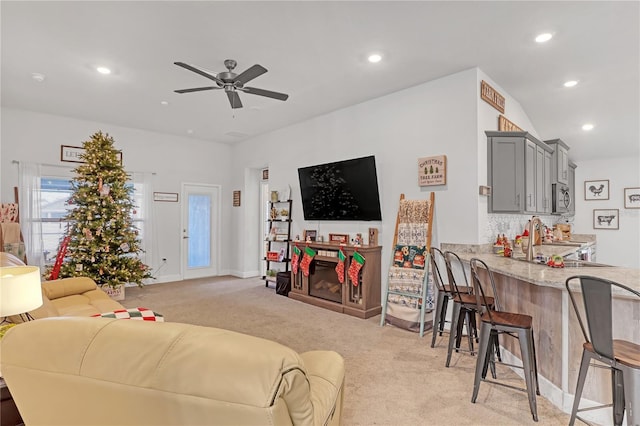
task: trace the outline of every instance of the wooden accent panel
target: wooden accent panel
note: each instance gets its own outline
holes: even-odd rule
[[[554,288],[538,286],[493,272],[499,299],[503,311],[530,315],[533,319],[533,327],[539,374],[549,380],[555,385],[562,388],[562,297],[562,291]],[[506,336],[501,338],[501,344],[517,357],[521,356],[517,339]],[[488,282],[487,277],[482,282]],[[484,291],[491,291],[489,288]]]

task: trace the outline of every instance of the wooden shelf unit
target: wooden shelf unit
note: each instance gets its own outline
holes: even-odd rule
[[[310,289],[311,274],[306,278],[300,269],[295,276],[292,271],[290,298],[337,312],[343,313],[364,319],[381,314],[381,246],[371,246],[365,245],[360,247],[350,246],[341,246],[346,256],[345,263],[345,280],[341,287],[341,302],[332,301],[312,295]],[[313,263],[317,261],[332,263],[335,267],[339,261],[337,255],[340,245],[334,244],[313,242],[309,243],[297,242],[298,246],[303,253],[305,245],[316,251],[325,251],[335,253],[337,256],[315,255],[310,270],[314,269]],[[356,250],[365,258],[365,262],[359,273],[359,283],[352,283],[347,273],[355,250]],[[335,282],[339,284],[336,274]]]
[[[282,260],[270,260],[266,257],[262,258],[266,263],[266,271],[270,270],[272,266],[275,266],[279,272],[289,272],[291,236],[291,227],[292,221],[291,217],[292,199],[280,201],[269,201],[269,210],[286,207],[288,210],[288,215],[286,219],[279,218],[275,218],[267,220],[269,224],[269,236],[272,230],[276,230],[278,235],[286,235],[286,238],[281,240],[266,240],[267,248],[267,252],[272,251],[280,252],[280,250],[284,250],[284,256]],[[265,286],[268,287],[270,283],[277,284],[276,276],[263,275],[262,278],[265,282]]]

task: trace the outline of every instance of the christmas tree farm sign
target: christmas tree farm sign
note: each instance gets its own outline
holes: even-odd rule
[[[442,155],[438,156],[418,158],[418,182],[419,186],[446,185],[446,155]]]

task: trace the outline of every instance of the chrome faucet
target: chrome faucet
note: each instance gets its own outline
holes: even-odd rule
[[[529,237],[526,254],[526,261],[533,261],[533,248],[535,245],[536,235],[533,234],[537,232],[540,239],[544,238],[543,231],[544,225],[539,217],[533,216],[529,224]],[[536,224],[538,225],[536,229]]]

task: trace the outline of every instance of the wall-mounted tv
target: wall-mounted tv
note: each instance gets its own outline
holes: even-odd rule
[[[381,221],[381,213],[375,159],[374,155],[353,159],[305,167],[298,169],[304,218],[306,220],[367,221]]]

